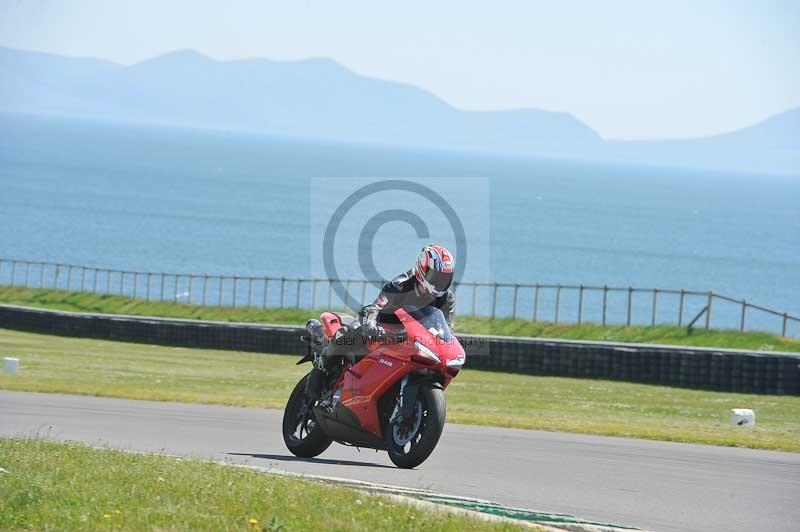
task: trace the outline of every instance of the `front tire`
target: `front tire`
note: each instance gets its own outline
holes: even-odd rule
[[[289,451],[296,456],[309,458],[319,455],[331,445],[332,440],[326,436],[322,429],[315,421],[311,407],[305,409],[305,393],[309,375],[306,375],[298,382],[290,396],[284,412],[282,427],[284,441]]]
[[[446,406],[444,392],[441,388],[423,385],[419,390],[414,411],[414,421],[407,423],[403,427],[393,424],[385,423],[384,434],[390,459],[397,466],[401,468],[414,468],[426,460],[434,450],[442,433],[445,422],[446,412]]]

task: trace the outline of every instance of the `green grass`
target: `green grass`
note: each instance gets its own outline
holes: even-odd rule
[[[38,440],[0,439],[0,466],[7,472],[0,472],[0,529],[5,530],[237,530],[241,531],[340,530],[510,530],[519,528],[506,523],[492,523],[448,512],[435,512],[384,497],[369,495],[339,486],[333,487],[306,480],[266,474],[243,468],[226,466],[210,462],[134,454],[106,449],[96,449],[73,443],[58,443]]]
[[[800,452],[800,397],[726,393],[597,380],[531,376],[466,369],[456,378],[447,390],[448,422],[610,435]],[[0,329],[0,354],[19,356],[22,370],[16,375],[0,375],[0,388],[5,389],[259,407],[283,408],[294,385],[310,366],[295,366],[296,358],[291,356],[178,348],[48,336]],[[728,426],[729,409],[738,407],[751,408],[757,412],[757,425],[753,430]]]
[[[499,319],[492,320],[487,318],[456,316],[456,324],[458,332],[518,336],[527,336],[568,339],[719,347],[751,350],[800,352],[800,340],[787,338],[768,333],[721,330],[695,330],[690,336],[683,327],[663,326],[650,327],[638,326],[603,326],[595,324],[558,324],[525,320]],[[310,317],[318,315],[319,311],[293,308],[276,309],[236,308],[192,305],[169,302],[150,302],[126,297],[42,289],[29,289],[5,286],[0,286],[0,303],[8,303],[61,310],[169,317],[225,321],[291,324],[301,325]]]

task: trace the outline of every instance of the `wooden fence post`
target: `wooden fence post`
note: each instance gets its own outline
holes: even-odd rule
[[[477,290],[478,284],[477,282],[473,282],[472,287],[472,297],[471,306],[472,306],[471,310],[471,314],[473,317],[476,316]]]
[[[743,332],[745,327],[746,312],[747,306],[746,300],[742,299],[742,305],[740,323],[740,331]]]
[[[561,284],[557,285],[556,293],[555,312],[555,321],[556,325],[559,321],[560,307]]]
[[[513,314],[512,318],[516,320],[517,316],[517,309],[518,297],[519,285],[515,284],[514,288],[513,303]]]
[[[498,292],[498,283],[495,282],[494,285],[492,303],[492,308],[491,317],[493,321],[496,317],[497,294]]]
[[[629,286],[628,288],[627,301],[627,318],[626,322],[627,326],[631,326],[632,304],[632,298],[633,288]]]
[[[658,289],[654,287],[653,292],[652,315],[651,322],[651,326],[655,326],[656,324],[657,305]]]

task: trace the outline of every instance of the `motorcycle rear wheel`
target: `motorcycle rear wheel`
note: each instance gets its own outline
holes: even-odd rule
[[[328,438],[314,419],[310,407],[306,412],[302,412],[305,401],[305,393],[308,374],[298,382],[290,396],[284,412],[282,427],[284,441],[288,450],[293,454],[299,457],[314,457],[325,451],[332,444],[332,439]]]
[[[384,427],[384,435],[390,460],[397,466],[401,468],[413,468],[419,465],[427,459],[436,447],[444,427],[446,414],[446,404],[443,390],[437,387],[427,386],[422,386],[419,390],[414,410],[415,418],[413,422],[402,428],[387,422]]]

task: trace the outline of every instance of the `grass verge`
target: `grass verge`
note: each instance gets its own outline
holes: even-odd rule
[[[800,397],[727,393],[598,380],[543,377],[464,369],[447,390],[448,422],[573,432],[800,452]],[[102,396],[257,407],[283,408],[295,383],[308,370],[308,366],[296,366],[292,356],[179,348],[48,336],[0,329],[0,354],[19,356],[21,368],[17,375],[0,375],[0,389],[68,393]],[[729,409],[739,407],[756,409],[757,425],[753,430],[728,426]]]
[[[7,472],[0,472],[0,529],[5,530],[243,530],[247,531],[308,530],[396,530],[401,528],[427,530],[516,530],[520,528],[504,523],[492,523],[448,512],[434,512],[378,496],[368,495],[349,489],[208,462],[129,453],[74,444],[22,439],[0,439],[0,466]]]
[[[750,350],[800,352],[800,340],[781,337],[770,333],[721,330],[695,330],[690,336],[684,327],[666,326],[624,326],[589,324],[558,324],[517,319],[493,319],[478,317],[456,316],[456,324],[459,332],[469,333],[588,340],[732,348]],[[289,308],[236,308],[192,305],[169,302],[156,302],[126,297],[67,291],[0,286],[0,303],[7,303],[63,310],[225,321],[290,324],[300,325],[320,312],[307,309]]]

